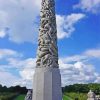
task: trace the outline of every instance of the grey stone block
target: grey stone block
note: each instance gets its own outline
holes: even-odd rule
[[[33,93],[33,99],[31,100],[62,100],[62,96],[61,81],[61,77],[60,72],[58,68],[36,68],[34,78]]]

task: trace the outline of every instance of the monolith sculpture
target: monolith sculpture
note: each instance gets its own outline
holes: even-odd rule
[[[37,59],[35,71],[33,87],[33,95],[32,100],[62,100],[62,96],[61,81],[61,77],[59,69],[58,60],[58,55],[57,38],[57,30],[56,25],[55,8],[55,1],[53,0],[42,0],[42,5],[40,15],[40,26],[39,33],[38,44]]]

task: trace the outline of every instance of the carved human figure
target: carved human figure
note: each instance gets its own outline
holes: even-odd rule
[[[87,95],[88,97],[88,99],[86,100],[96,100],[95,95],[94,91],[93,93],[92,90],[90,90]]]
[[[40,24],[39,37],[38,42],[39,40],[37,55],[37,67],[58,67],[58,54],[57,41],[57,37],[56,22],[55,16],[54,5],[54,1],[52,0],[43,0],[42,3],[42,7],[40,17],[41,15]]]
[[[25,100],[32,100],[32,90],[28,90],[26,97],[25,95]]]

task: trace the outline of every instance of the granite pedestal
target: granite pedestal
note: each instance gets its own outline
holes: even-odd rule
[[[34,78],[33,94],[33,100],[62,100],[62,96],[61,85],[61,76],[58,68],[36,68]]]

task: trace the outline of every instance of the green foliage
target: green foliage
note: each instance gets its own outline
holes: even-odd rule
[[[26,87],[14,86],[8,88],[5,86],[0,85],[0,92],[8,92],[15,93],[26,94],[27,92],[27,91]]]
[[[72,98],[73,99],[65,99],[64,97],[64,100],[75,100],[75,98],[78,98],[78,100],[87,100],[87,94],[83,93],[77,93],[71,92],[73,93],[64,93],[65,96]]]
[[[26,87],[15,86],[7,88],[8,87],[4,86],[0,85],[0,100],[12,100],[18,96],[18,94],[26,94],[27,92],[27,91]],[[22,95],[18,98],[23,98],[25,96],[23,95]],[[23,99],[16,99],[19,100],[25,100]]]
[[[66,95],[63,95],[63,100],[74,100],[72,99]]]
[[[100,84],[92,83],[88,84],[76,84],[63,87],[62,91],[63,89],[63,92],[67,92],[67,93],[71,92],[78,93],[88,93],[90,89],[95,92],[95,93],[100,95]]]
[[[20,95],[14,100],[24,100],[25,99],[25,95]]]
[[[0,100],[11,100],[15,98],[18,94],[16,93],[0,93]]]

